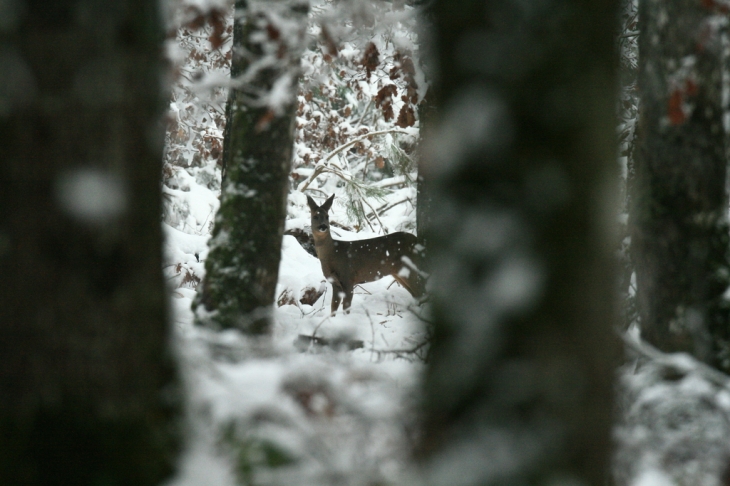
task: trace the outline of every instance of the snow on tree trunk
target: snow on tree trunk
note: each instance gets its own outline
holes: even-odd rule
[[[730,371],[728,303],[723,297],[730,277],[728,262],[728,241],[725,140],[722,122],[721,45],[717,20],[705,3],[686,0],[674,0],[665,2],[647,1],[640,4],[641,35],[639,40],[640,60],[639,86],[641,102],[636,163],[636,176],[631,216],[632,230],[632,258],[636,267],[637,297],[642,337],[665,352],[687,352],[724,371]]]
[[[179,436],[175,423],[178,412],[177,376],[170,349],[165,292],[161,266],[160,175],[163,136],[160,117],[165,101],[160,85],[162,31],[156,2],[141,0],[78,1],[72,2],[5,2],[0,9],[0,209],[0,274],[3,280],[0,307],[0,485],[99,484],[158,485],[173,472]]]
[[[429,241],[434,301],[434,341],[424,389],[425,420],[420,449],[430,484],[603,484],[607,476],[612,410],[612,376],[618,348],[613,331],[615,286],[612,257],[615,149],[615,53],[613,43],[619,2],[612,0],[517,2],[502,0],[486,2],[436,0],[431,8],[437,72],[434,88],[438,117],[421,165],[433,195]]]
[[[199,323],[218,328],[237,328],[249,334],[262,334],[268,332],[278,272],[288,190],[288,178],[292,156],[297,85],[308,10],[307,4],[297,0],[285,0],[262,2],[239,0],[236,4],[232,67],[232,88],[229,96],[224,144],[224,179],[222,184],[220,209],[217,213],[206,266],[206,275],[194,305]]]

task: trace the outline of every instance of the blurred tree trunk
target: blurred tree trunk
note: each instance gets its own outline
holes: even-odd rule
[[[437,74],[435,86],[437,121],[422,163],[432,197],[432,218],[428,237],[433,281],[435,333],[425,385],[425,420],[420,452],[430,484],[486,485],[497,484],[604,484],[609,463],[613,368],[618,362],[618,347],[613,333],[615,276],[613,265],[615,202],[615,60],[614,45],[618,0],[584,0],[528,2],[460,0],[436,0],[431,7]]]
[[[618,104],[618,154],[622,173],[619,186],[620,208],[621,221],[619,229],[620,233],[619,258],[619,289],[621,316],[620,328],[625,331],[633,324],[638,323],[638,312],[636,308],[636,298],[635,285],[632,281],[634,266],[631,260],[631,231],[628,221],[628,217],[635,177],[635,164],[639,101],[637,84],[638,70],[638,42],[636,33],[638,29],[638,4],[636,0],[621,0],[620,28],[618,40],[619,60],[619,82],[620,86]]]
[[[427,229],[429,225],[431,210],[430,206],[431,200],[426,179],[421,173],[421,161],[425,155],[422,152],[428,145],[425,141],[432,129],[436,113],[432,100],[432,96],[428,93],[418,106],[419,116],[419,132],[420,136],[419,143],[418,163],[419,167],[419,175],[417,181],[417,190],[416,223],[418,243],[426,247],[426,241]],[[430,25],[428,20],[424,19],[420,22],[423,25],[422,30],[428,25]],[[424,266],[428,263],[424,261]]]
[[[161,270],[160,177],[163,135],[160,117],[167,101],[160,87],[162,32],[156,3],[143,0],[76,1],[72,2],[5,2],[0,8],[0,256],[0,356],[0,485],[158,485],[173,472],[178,446],[178,384],[169,341],[165,288]]]
[[[216,328],[237,328],[249,334],[264,334],[270,330],[270,317],[277,280],[289,185],[288,180],[292,155],[300,58],[304,46],[308,4],[299,0],[280,0],[268,2],[237,0],[231,75],[236,86],[229,95],[223,157],[224,171],[220,209],[217,213],[206,266],[206,275],[194,306],[198,323]]]
[[[665,352],[688,352],[724,371],[730,371],[728,348],[728,303],[723,297],[730,278],[728,262],[728,241],[725,137],[722,122],[721,41],[710,21],[711,12],[699,2],[687,0],[674,0],[665,2],[641,2],[639,18],[641,22],[639,86],[641,101],[636,177],[631,217],[632,231],[632,254],[637,276],[637,301],[643,338]]]
[[[416,223],[418,243],[426,247],[426,240],[431,217],[431,198],[428,185],[422,166],[428,157],[425,151],[429,149],[428,139],[434,130],[437,117],[437,109],[434,91],[432,87],[434,73],[429,70],[429,64],[425,64],[426,72],[426,81],[429,85],[426,93],[418,106],[419,131],[418,158],[417,198],[416,213]],[[431,33],[434,29],[433,8],[424,8],[424,0],[416,0],[409,3],[420,9],[419,13],[417,27],[419,37],[423,48],[427,51]],[[428,273],[428,260],[427,256],[422,263]]]

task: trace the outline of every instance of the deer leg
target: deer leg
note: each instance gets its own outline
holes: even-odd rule
[[[406,278],[396,274],[393,276],[396,281],[407,290],[408,290],[411,295],[417,299],[419,299],[425,292],[425,283],[423,278],[414,271],[411,271],[410,275]]]
[[[422,297],[425,293],[425,279],[416,272],[412,271],[408,279],[409,290],[414,297],[418,298]]]
[[[331,313],[333,316],[336,312],[342,300],[343,291],[342,286],[338,283],[332,280],[333,293],[331,305]]]
[[[349,313],[349,311],[351,304],[353,296],[353,292],[354,288],[350,287],[345,293],[344,301],[343,304],[343,308],[345,312],[345,313]]]
[[[399,272],[391,274],[397,282],[398,282],[411,293],[411,295],[417,299],[424,295],[425,291],[425,279],[423,278],[414,262],[409,258],[404,256],[402,258],[404,265]]]
[[[403,287],[407,290],[413,295],[413,291],[411,287],[410,282],[406,279],[397,274],[392,275],[396,282],[397,282]]]

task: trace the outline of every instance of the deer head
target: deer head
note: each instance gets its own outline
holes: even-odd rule
[[[329,232],[330,229],[328,212],[332,205],[334,198],[334,193],[319,207],[314,200],[309,196],[307,196],[307,201],[311,214],[311,225],[313,234],[316,238],[318,234],[322,235]]]

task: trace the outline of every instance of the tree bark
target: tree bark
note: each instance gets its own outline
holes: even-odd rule
[[[605,484],[609,462],[613,365],[618,362],[617,343],[613,334],[615,282],[612,253],[615,198],[609,192],[615,185],[615,55],[613,43],[618,2],[611,0],[584,0],[529,2],[461,0],[436,0],[431,8],[437,73],[434,92],[438,118],[422,166],[432,197],[432,216],[428,234],[434,297],[434,337],[424,388],[424,426],[420,452],[430,484],[490,485],[495,484]]]
[[[178,381],[170,350],[165,288],[161,269],[160,180],[163,135],[160,117],[166,101],[160,87],[162,32],[156,3],[143,0],[7,2],[0,8],[0,165],[0,273],[3,281],[0,304],[0,484],[46,485],[51,484],[112,484],[157,485],[172,473],[178,446]]]
[[[220,208],[217,214],[206,265],[206,275],[195,303],[198,323],[217,328],[237,328],[249,334],[264,334],[270,331],[270,317],[277,280],[289,185],[288,180],[293,149],[297,83],[308,10],[307,4],[297,0],[281,0],[274,2],[240,1],[236,3],[236,22],[231,73],[235,88],[231,90],[224,143],[224,165],[225,175],[222,187]],[[297,26],[292,33],[291,23]]]
[[[728,302],[722,297],[729,284],[728,245],[725,138],[722,122],[721,45],[719,37],[709,22],[710,11],[699,2],[687,0],[675,0],[665,2],[647,1],[640,4],[641,36],[639,40],[640,58],[639,86],[641,101],[635,188],[631,210],[632,254],[637,276],[637,297],[642,337],[661,350],[667,352],[687,352],[725,372],[730,371],[728,340]]]
[[[418,106],[419,114],[419,124],[420,132],[418,160],[419,174],[417,181],[417,186],[416,223],[418,243],[425,248],[427,247],[426,234],[430,222],[431,206],[431,200],[426,179],[421,173],[420,167],[423,156],[422,150],[428,145],[423,141],[428,137],[431,130],[432,121],[435,117],[435,109],[431,101],[431,97],[427,94]],[[424,24],[428,21],[425,20],[420,23]],[[423,270],[428,271],[427,266]],[[426,265],[427,261],[423,263]]]

